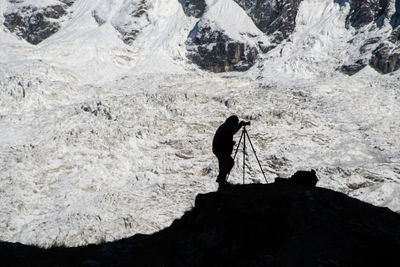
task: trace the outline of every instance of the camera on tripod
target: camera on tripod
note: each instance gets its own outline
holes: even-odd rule
[[[243,121],[243,125],[246,126],[250,126],[250,121],[245,122],[247,121]]]

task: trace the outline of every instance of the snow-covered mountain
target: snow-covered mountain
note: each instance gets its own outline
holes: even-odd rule
[[[0,239],[48,246],[52,244],[76,245],[116,239],[138,233],[153,232],[168,225],[192,205],[196,194],[216,190],[217,161],[211,152],[211,140],[216,129],[231,113],[252,121],[249,133],[268,179],[278,176],[287,177],[300,169],[315,169],[320,179],[319,186],[337,190],[374,204],[400,211],[400,116],[399,0],[372,1],[320,0],[66,0],[0,0]],[[249,153],[247,182],[264,181],[253,156]],[[241,158],[232,173],[231,182],[241,183]]]

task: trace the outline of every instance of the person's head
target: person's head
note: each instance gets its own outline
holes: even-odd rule
[[[239,120],[237,116],[235,115],[231,115],[233,116],[228,117],[225,122],[225,124],[229,126],[229,127],[233,127],[237,125],[239,122]]]

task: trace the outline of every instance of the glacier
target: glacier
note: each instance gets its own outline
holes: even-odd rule
[[[354,42],[350,44],[356,30],[346,28],[346,19],[351,9],[347,1],[303,0],[300,5],[293,34],[267,53],[260,53],[254,66],[245,72],[214,73],[202,70],[187,58],[187,38],[197,23],[217,23],[212,25],[235,39],[255,45],[260,40],[268,45],[271,38],[259,31],[234,0],[208,0],[204,18],[186,16],[180,0],[139,0],[76,0],[66,9],[67,14],[59,21],[59,30],[35,46],[6,29],[4,14],[22,5],[40,5],[33,1],[0,1],[0,240],[50,247],[54,245],[74,246],[120,239],[138,233],[152,233],[165,227],[191,207],[197,194],[217,190],[218,163],[211,151],[211,142],[216,129],[229,115],[236,114],[242,119],[252,120],[248,132],[270,183],[276,177],[288,177],[297,170],[315,169],[320,180],[318,186],[336,190],[370,203],[400,212],[400,71],[382,75],[368,65],[351,77],[338,71],[341,65],[352,59],[361,40],[377,34],[386,34],[391,26],[385,25],[377,32],[358,33]],[[255,159],[248,153],[247,183],[264,182]],[[241,183],[241,158],[239,157],[230,177],[230,183]],[[41,8],[61,1],[40,1]],[[136,8],[142,8],[139,17],[129,17]],[[244,22],[235,27],[229,18],[235,18]]]

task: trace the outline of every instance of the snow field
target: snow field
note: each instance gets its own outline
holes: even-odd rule
[[[357,114],[362,108],[385,109],[385,104],[378,101],[370,103],[359,96],[376,91],[376,100],[382,99],[383,92],[374,87],[361,92],[365,85],[361,79],[352,92],[342,87],[342,82],[312,86],[297,86],[260,84],[249,79],[232,77],[172,75],[128,78],[112,84],[120,90],[103,89],[104,95],[78,102],[68,102],[55,108],[33,110],[29,113],[2,115],[2,125],[13,130],[3,139],[1,159],[2,217],[2,239],[46,246],[54,244],[76,245],[116,239],[138,233],[149,233],[167,226],[193,204],[196,194],[216,189],[217,162],[211,151],[212,137],[217,127],[231,114],[237,114],[243,119],[251,119],[252,125],[247,129],[270,183],[277,176],[286,177],[300,169],[316,168],[322,186],[345,192],[375,204],[384,204],[398,211],[398,197],[384,185],[388,182],[394,185],[393,190],[399,185],[398,132],[387,132],[385,127],[396,123],[398,108],[383,116],[375,118],[368,114]],[[248,150],[247,182],[264,182],[252,152]],[[230,180],[234,183],[242,183],[241,150]],[[372,127],[356,126],[360,121],[367,123]],[[365,197],[366,192],[371,196],[380,195],[378,199]]]

